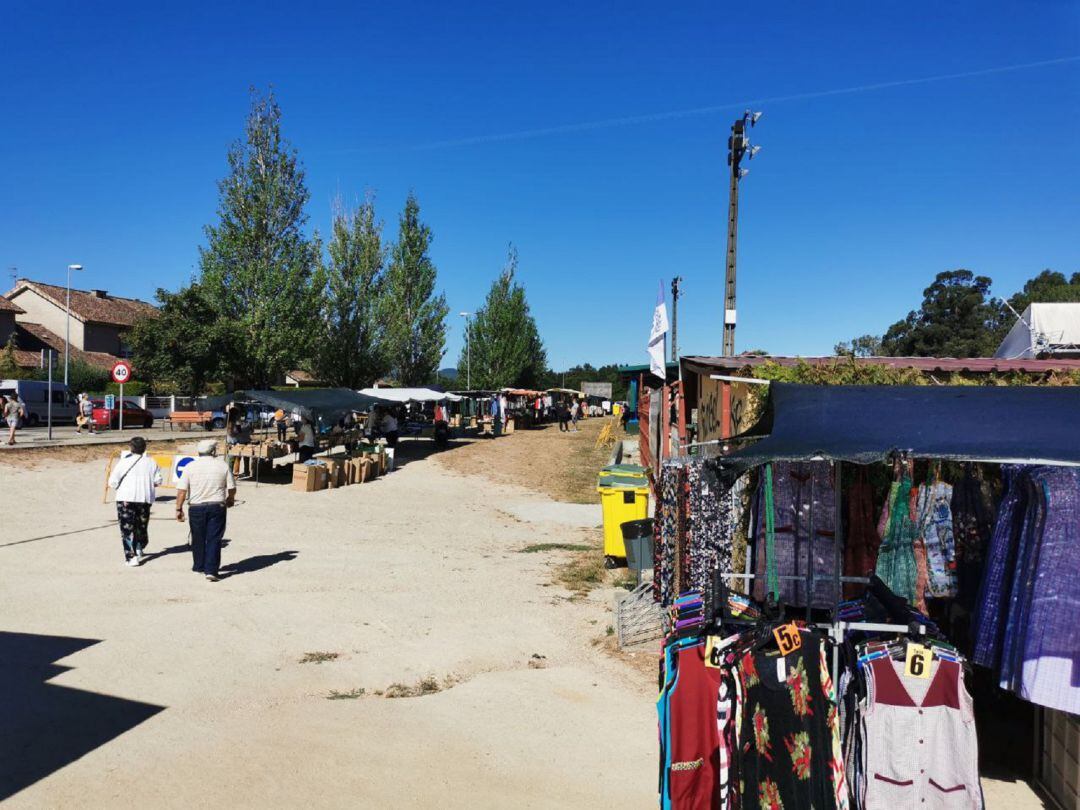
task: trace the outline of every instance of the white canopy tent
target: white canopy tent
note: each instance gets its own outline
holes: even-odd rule
[[[364,388],[357,393],[384,402],[402,404],[410,402],[460,402],[464,397],[449,393],[426,388]]]
[[[1028,306],[999,346],[994,356],[1003,359],[1020,359],[1080,357],[1080,303],[1035,303]]]

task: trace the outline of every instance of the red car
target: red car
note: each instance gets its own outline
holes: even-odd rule
[[[134,427],[148,429],[152,427],[154,422],[154,415],[131,400],[124,400],[123,423],[125,428]],[[119,409],[107,410],[103,399],[92,399],[93,409],[91,420],[96,428],[108,428],[119,429]]]

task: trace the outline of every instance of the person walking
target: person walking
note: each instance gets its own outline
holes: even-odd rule
[[[277,433],[277,439],[279,443],[285,443],[287,438],[287,429],[288,425],[287,416],[282,408],[278,408],[273,415],[274,423]]]
[[[7,445],[12,445],[16,444],[15,435],[21,419],[25,416],[25,408],[19,400],[16,394],[12,394],[7,400],[3,407],[3,416],[9,429]]]
[[[189,504],[188,515],[192,541],[193,571],[203,574],[208,581],[218,582],[221,554],[221,546],[226,526],[226,509],[234,504],[236,486],[232,472],[223,460],[216,458],[217,446],[215,439],[206,439],[198,443],[198,458],[186,466],[177,485],[176,520],[184,522],[184,502]]]
[[[569,430],[568,424],[569,418],[569,412],[564,402],[560,401],[556,406],[555,405],[560,432],[568,432]]]
[[[571,405],[570,416],[574,432],[578,432],[578,426],[577,426],[581,411],[580,402],[575,399]]]
[[[129,441],[130,450],[123,453],[109,476],[108,485],[115,490],[118,520],[127,566],[138,567],[143,561],[143,552],[148,543],[148,526],[151,508],[156,496],[156,487],[162,484],[162,474],[155,460],[146,454],[146,440],[138,435]]]
[[[93,402],[86,393],[81,393],[78,398],[77,405],[77,415],[76,419],[77,427],[77,433],[81,434],[84,426],[88,428],[90,434],[95,434],[95,427],[93,421]]]

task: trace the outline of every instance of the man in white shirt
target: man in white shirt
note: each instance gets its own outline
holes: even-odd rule
[[[143,551],[148,543],[148,527],[151,506],[156,496],[156,487],[162,483],[161,471],[153,458],[146,454],[146,440],[137,436],[130,440],[130,451],[125,451],[111,473],[107,484],[116,491],[116,506],[127,566],[136,567],[143,562]]]
[[[193,555],[193,570],[204,575],[208,581],[218,581],[222,543],[226,525],[226,510],[233,505],[236,489],[232,471],[224,461],[216,458],[216,440],[208,439],[198,443],[199,458],[187,465],[177,485],[176,517],[179,522],[184,522],[183,504],[188,501]]]

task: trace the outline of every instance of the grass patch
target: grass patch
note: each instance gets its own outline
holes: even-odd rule
[[[404,698],[419,697],[437,693],[456,684],[456,679],[448,675],[442,684],[436,677],[428,675],[424,677],[414,685],[408,685],[395,682],[380,692],[384,698]]]
[[[529,545],[519,550],[519,553],[534,553],[550,551],[585,551],[590,550],[589,546],[581,544],[554,542],[556,543],[541,543]]]
[[[326,697],[327,700],[349,700],[361,698],[367,693],[364,687],[343,692],[336,690],[331,690]]]
[[[323,652],[311,652],[305,653],[303,657],[299,660],[299,664],[316,663],[322,663],[335,660],[340,657],[340,654],[335,652]]]
[[[576,596],[584,596],[603,582],[605,571],[603,556],[594,548],[579,554],[573,559],[559,567],[557,573],[558,581]]]
[[[613,587],[631,591],[637,586],[637,574],[632,571],[624,569],[614,574],[612,584]]]

